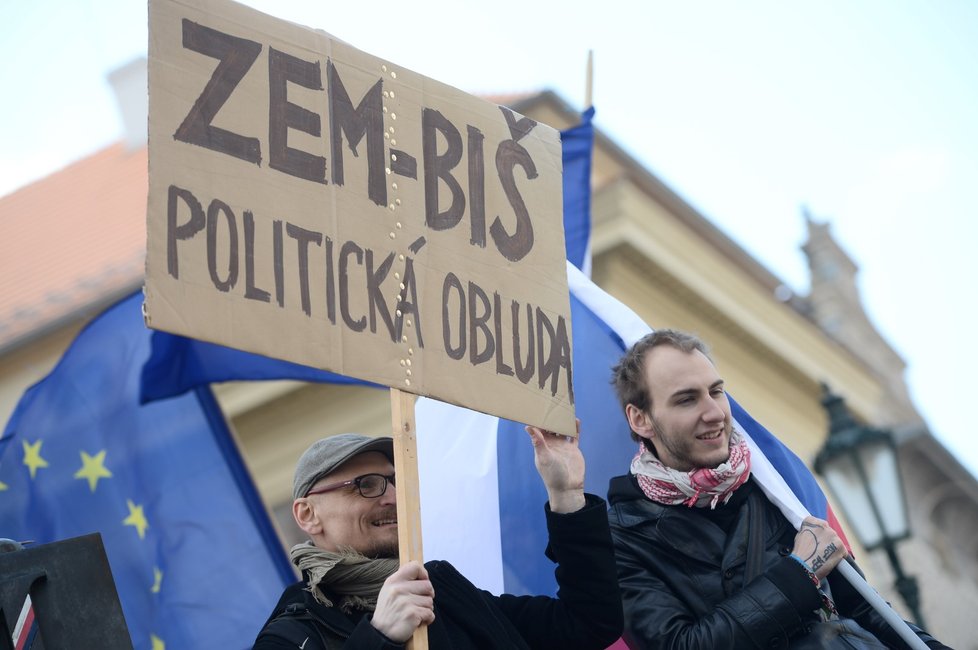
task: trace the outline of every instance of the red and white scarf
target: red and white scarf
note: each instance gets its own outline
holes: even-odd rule
[[[714,468],[703,468],[685,472],[668,468],[640,443],[640,451],[631,462],[631,473],[635,475],[639,485],[646,496],[653,501],[666,505],[684,504],[690,507],[709,507],[714,510],[718,504],[727,502],[735,490],[747,480],[750,474],[750,450],[744,437],[733,427],[729,443],[730,453],[728,460]]]

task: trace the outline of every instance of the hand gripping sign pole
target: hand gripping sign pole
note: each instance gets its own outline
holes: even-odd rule
[[[401,565],[412,561],[423,562],[417,446],[415,431],[415,395],[391,388],[392,429],[394,445],[394,459],[396,478],[395,486],[396,492],[399,547],[399,558]],[[428,646],[427,626],[419,626],[406,645],[407,650],[427,650]]]

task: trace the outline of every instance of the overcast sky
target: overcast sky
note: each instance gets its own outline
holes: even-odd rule
[[[915,401],[935,434],[977,474],[978,446],[970,441],[969,376],[978,362],[974,341],[978,230],[973,197],[978,187],[978,3],[967,1],[848,0],[793,3],[755,1],[682,3],[663,0],[543,3],[503,0],[471,6],[458,2],[338,2],[286,0],[251,0],[246,3],[273,15],[324,30],[368,52],[473,93],[502,93],[553,89],[573,106],[583,107],[587,50],[595,50],[594,99],[599,127],[800,294],[808,290],[808,273],[800,246],[805,238],[801,207],[830,222],[838,240],[860,267],[859,286],[870,317],[908,364],[908,381]],[[120,0],[39,0],[3,3],[0,13],[0,79],[5,92],[0,107],[0,195],[41,177],[120,138],[122,126],[105,75],[146,51],[146,3]]]

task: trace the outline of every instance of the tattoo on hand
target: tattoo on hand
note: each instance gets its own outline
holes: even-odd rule
[[[812,560],[810,565],[813,573],[818,571],[824,563],[824,561],[821,557],[817,557],[813,560]]]
[[[837,546],[833,543],[829,543],[826,547],[823,553],[822,557],[825,562],[837,551]]]
[[[810,562],[814,558],[816,553],[818,549],[818,539],[815,534],[815,533],[810,530],[801,530],[800,533],[805,532],[811,535],[811,540],[813,545],[813,549],[811,553],[805,559],[806,562]],[[804,529],[804,523],[803,526]]]
[[[829,543],[825,548],[821,555],[821,556],[814,558],[811,562],[811,568],[813,572],[817,572],[831,557],[837,550],[837,546],[833,543]],[[813,551],[813,557],[815,554]]]

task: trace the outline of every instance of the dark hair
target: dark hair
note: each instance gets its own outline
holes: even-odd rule
[[[698,351],[712,361],[708,348],[704,342],[694,335],[676,330],[662,329],[646,335],[632,346],[612,369],[612,382],[624,412],[629,403],[643,411],[650,411],[652,406],[644,373],[644,360],[647,352],[656,347],[665,345],[687,353]],[[632,438],[637,441],[641,441],[640,437],[632,430]]]

